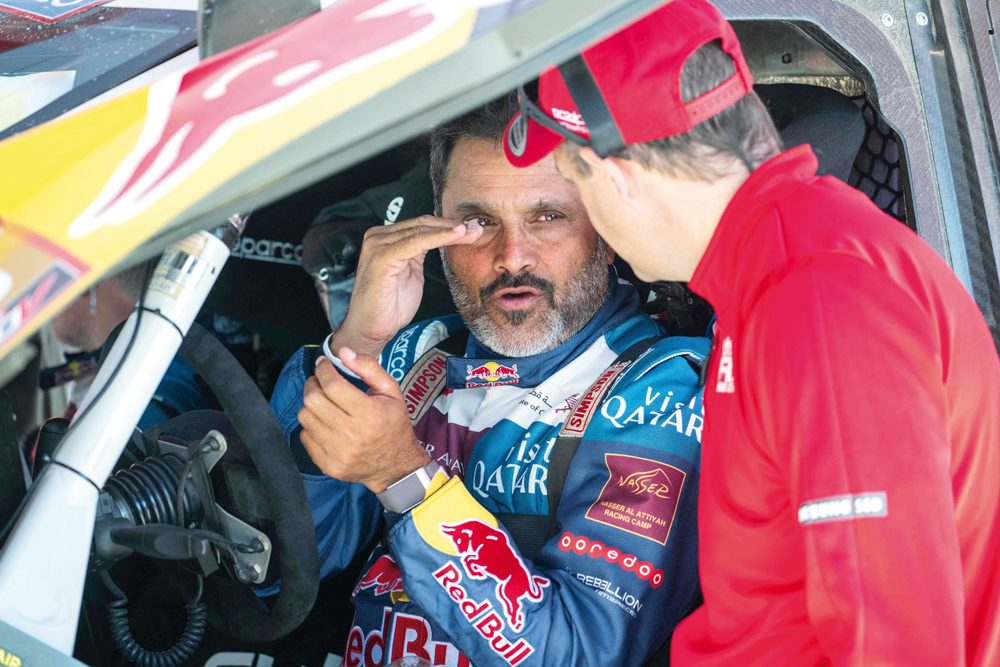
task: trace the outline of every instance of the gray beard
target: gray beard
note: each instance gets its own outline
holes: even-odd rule
[[[609,274],[606,261],[606,244],[600,237],[593,253],[560,291],[553,290],[548,296],[546,308],[537,314],[527,311],[495,312],[484,305],[482,298],[456,276],[449,266],[443,247],[441,251],[444,272],[457,308],[470,331],[486,347],[502,356],[515,358],[531,356],[551,350],[573,337],[590,321],[606,299],[609,289]]]

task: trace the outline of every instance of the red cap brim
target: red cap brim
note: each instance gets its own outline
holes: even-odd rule
[[[508,124],[504,134],[504,148],[507,158],[512,165],[519,168],[527,167],[539,161],[554,151],[557,146],[564,141],[564,137],[552,131],[529,118],[526,124],[522,122],[522,113],[517,113]]]

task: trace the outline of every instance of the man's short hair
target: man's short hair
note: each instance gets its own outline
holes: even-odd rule
[[[507,125],[519,109],[516,91],[512,91],[438,127],[433,131],[430,142],[429,172],[433,190],[435,210],[436,215],[442,214],[441,202],[442,194],[448,175],[448,166],[453,148],[460,141],[467,138],[476,138],[493,141],[498,148],[502,146],[503,136]]]
[[[673,177],[680,177],[711,182],[723,176],[727,171],[725,162],[710,158],[727,156],[742,163],[751,172],[782,149],[780,138],[768,111],[755,92],[750,91],[734,104],[682,134],[638,144],[629,145],[612,155],[634,160],[647,169],[659,171]],[[686,103],[713,89],[734,74],[736,70],[731,57],[722,50],[720,40],[715,40],[701,47],[690,56],[684,66],[681,79],[682,100]],[[590,176],[590,167],[579,155],[579,147],[567,141],[560,145],[582,176]]]

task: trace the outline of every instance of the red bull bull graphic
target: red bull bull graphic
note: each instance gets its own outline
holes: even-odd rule
[[[513,631],[519,632],[523,629],[524,619],[522,604],[529,601],[538,603],[543,597],[543,588],[549,585],[549,580],[541,576],[533,576],[513,547],[506,533],[478,519],[470,519],[456,524],[441,524],[439,531],[451,541],[460,557],[467,575],[473,580],[483,580],[490,578],[496,581],[496,598],[502,602],[504,614]]]
[[[365,573],[354,589],[352,596],[357,595],[360,591],[373,588],[375,596],[380,596],[389,593],[403,593],[402,576],[395,560],[389,555],[383,555],[375,561]]]
[[[137,216],[189,178],[227,145],[236,133],[293,108],[345,78],[403,54],[452,26],[475,2],[447,2],[443,0],[344,0],[315,16],[215,56],[188,71],[171,75],[154,83],[149,89],[146,119],[135,147],[116,169],[96,198],[69,224],[68,237],[78,239],[105,225],[118,225]]]
[[[466,380],[468,388],[481,387],[487,387],[516,384],[520,378],[517,369],[517,365],[507,366],[491,361],[476,367],[467,364],[467,373]]]
[[[461,585],[463,575],[454,562],[450,562],[433,573],[434,578],[448,594],[449,599],[458,605],[463,615],[475,629],[489,644],[492,650],[503,658],[505,662],[513,667],[517,665],[534,652],[534,647],[523,638],[513,642],[503,634],[505,626],[503,619],[496,612],[489,600],[478,602],[472,599],[465,587]]]
[[[615,527],[662,544],[667,541],[686,476],[684,472],[673,466],[646,458],[615,454],[605,454],[605,460],[610,475],[598,498],[585,513],[587,519]]]

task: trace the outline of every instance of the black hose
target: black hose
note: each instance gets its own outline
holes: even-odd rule
[[[140,667],[177,667],[190,657],[199,646],[204,636],[207,623],[207,606],[201,599],[203,588],[203,578],[198,575],[198,589],[194,599],[187,605],[188,619],[185,629],[180,639],[172,648],[162,652],[152,652],[140,647],[132,636],[128,626],[127,611],[126,607],[128,599],[124,592],[114,583],[107,570],[101,570],[100,576],[107,589],[118,599],[107,605],[109,623],[112,637],[116,645],[128,661]]]

